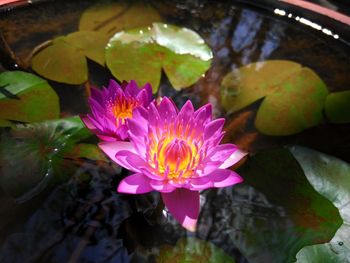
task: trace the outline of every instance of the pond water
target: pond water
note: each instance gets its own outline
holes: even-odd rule
[[[350,31],[348,27],[312,14],[303,19],[329,30],[316,30],[308,23],[300,23],[303,13],[297,9],[283,9],[283,5],[264,9],[240,1],[229,3],[222,1],[184,1],[118,2],[118,7],[110,8],[110,1],[78,1],[42,2],[2,12],[0,19],[1,37],[0,72],[19,70],[42,76],[54,90],[26,94],[10,92],[0,74],[0,106],[3,113],[0,117],[1,130],[0,159],[1,178],[0,197],[0,262],[263,262],[295,262],[297,253],[305,247],[313,245],[313,249],[298,254],[298,262],[319,262],[322,257],[330,260],[325,262],[349,262],[350,244],[346,237],[350,237],[350,121],[348,117],[350,100],[348,92],[350,80],[349,45],[341,33]],[[233,187],[201,191],[201,210],[197,231],[193,233],[185,231],[159,203],[160,197],[157,192],[134,196],[118,194],[115,189],[126,171],[109,161],[97,148],[98,139],[88,133],[78,119],[70,117],[89,112],[87,100],[90,87],[107,85],[115,71],[102,64],[88,56],[68,57],[69,51],[61,51],[56,41],[58,51],[51,51],[50,55],[61,57],[64,70],[53,77],[43,74],[34,65],[35,56],[54,43],[46,41],[83,29],[97,30],[110,37],[119,30],[142,26],[153,21],[190,29],[197,32],[214,53],[210,68],[187,88],[174,89],[167,71],[162,73],[157,95],[171,97],[180,108],[189,98],[197,108],[207,103],[212,103],[214,116],[226,118],[224,142],[234,143],[251,155],[237,169],[245,181]],[[125,60],[129,72],[138,71],[142,63],[131,65]],[[144,79],[153,79],[155,73],[145,66]],[[74,72],[72,81],[55,81],[63,75],[70,76],[70,71]],[[30,94],[45,97],[30,105]],[[73,61],[87,61],[87,68],[80,69]],[[34,79],[27,87],[32,88],[44,84]],[[333,104],[329,98],[330,94],[339,95]],[[57,118],[69,118],[64,121],[42,121]],[[12,81],[21,83],[21,76],[16,75]],[[26,122],[40,123],[23,127]],[[81,75],[87,79],[77,84]],[[29,104],[14,104],[21,100]],[[96,9],[91,8],[98,2],[100,6]]]

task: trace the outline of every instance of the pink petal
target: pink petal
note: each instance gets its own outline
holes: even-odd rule
[[[172,192],[168,193],[161,193],[164,202],[169,211],[174,217],[176,220],[182,224],[182,226],[189,230],[194,232],[196,229],[196,224],[198,219],[199,213],[199,191],[193,191],[182,188],[178,188]]]
[[[176,117],[177,111],[172,101],[170,101],[170,99],[166,97],[163,97],[163,98],[159,104],[158,106],[158,110],[159,114],[162,119],[172,119]]]
[[[174,191],[177,188],[167,183],[165,183],[162,181],[151,180],[150,183],[151,187],[155,190],[160,192],[167,193]]]
[[[140,136],[136,136],[129,132],[128,135],[128,136],[134,147],[138,153],[138,154],[144,158],[145,158],[146,154],[146,150],[145,137]]]
[[[147,193],[153,191],[153,189],[149,184],[149,179],[142,174],[140,173],[135,173],[123,179],[118,186],[118,192],[123,193],[136,194],[140,194]]]
[[[206,123],[212,120],[212,105],[209,103],[199,108],[195,113],[195,118],[199,118],[201,122],[202,123]],[[200,117],[198,116],[201,115]]]
[[[247,155],[247,153],[242,151],[238,149],[232,153],[220,166],[219,168],[221,169],[225,169],[235,164],[241,160],[241,159]]]
[[[146,91],[148,95],[148,102],[152,101],[153,97],[152,87],[150,83],[146,83],[143,88],[145,91],[146,89]]]
[[[134,134],[136,136],[147,136],[147,125],[145,125],[145,123],[140,121],[140,119],[134,118],[132,119],[127,119],[127,126],[129,129],[130,133]]]
[[[191,179],[191,186],[195,189],[201,190],[213,187],[220,188],[229,186],[242,182],[243,180],[238,174],[230,170],[222,169],[218,169],[205,176]]]
[[[109,142],[114,142],[119,140],[119,138],[106,135],[102,134],[96,133],[96,136],[102,140],[102,141]]]
[[[225,122],[225,119],[223,118],[219,118],[221,119],[217,119],[209,123],[205,126],[204,135],[204,140],[208,140],[209,139],[217,133],[220,133],[222,129]]]
[[[140,89],[138,87],[137,83],[133,80],[131,80],[127,86],[125,88],[124,92],[132,97],[136,97],[140,91]]]
[[[89,118],[85,115],[80,115],[80,117],[83,122],[88,129],[93,131],[97,129],[96,128],[92,123]]]
[[[235,172],[230,170],[224,169],[219,169],[213,172],[209,175],[208,176],[210,180],[213,184],[213,187],[217,187],[217,188],[230,186],[241,182],[244,180]]]
[[[153,102],[149,105],[149,109],[148,120],[150,125],[152,126],[156,126],[161,123],[162,123],[162,120],[156,107]]]
[[[102,142],[98,144],[98,145],[106,155],[108,155],[113,161],[117,163],[117,161],[115,157],[118,152],[121,151],[125,151],[125,150],[129,151],[133,153],[137,153],[136,152],[131,142],[116,141],[114,142]]]
[[[238,150],[237,148],[238,147],[233,144],[223,144],[210,148],[207,157],[205,161],[208,162],[218,162],[221,164],[220,165],[226,161],[234,152]]]
[[[115,80],[111,79],[110,80],[108,85],[108,89],[104,89],[104,93],[106,94],[108,93],[107,90],[112,91],[113,93],[117,90],[122,88],[121,87]]]
[[[100,90],[96,88],[91,88],[90,90],[91,96],[89,97],[91,97],[98,102],[101,103],[103,102],[103,98],[102,94]]]
[[[115,154],[115,159],[118,164],[123,167],[132,171],[136,172],[140,172],[140,169],[143,168],[147,167],[147,165],[143,159],[136,154],[131,152],[127,150],[123,150],[118,152]]]

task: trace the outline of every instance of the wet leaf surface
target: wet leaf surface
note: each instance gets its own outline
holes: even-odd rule
[[[117,3],[111,2],[107,4],[105,3],[95,5],[87,9],[83,14],[80,20],[79,25],[79,30],[88,30],[99,31],[109,36],[113,36],[115,32],[138,27],[147,26],[151,25],[154,22],[158,22],[162,21],[161,17],[155,9],[150,5],[142,3]]]
[[[262,98],[263,100],[256,115],[255,124],[256,128],[261,132],[268,135],[289,135],[297,133],[307,128],[317,125],[323,119],[322,112],[324,102],[328,93],[327,87],[314,71],[299,64],[289,61],[273,61],[260,62],[249,64],[234,71],[225,76],[222,82],[222,88],[221,95],[223,106],[228,112],[235,112]]]
[[[178,263],[194,262],[199,263],[234,263],[235,261],[230,257],[221,249],[209,242],[192,237],[182,238],[177,242],[176,246],[165,245],[160,248],[160,253],[156,261],[158,263],[165,263],[169,262]]]
[[[201,213],[199,231],[205,238],[210,240],[226,251],[233,253],[238,249],[249,262],[257,263],[274,262],[293,262],[298,251],[305,246],[329,241],[342,223],[338,210],[332,203],[317,192],[308,181],[298,162],[287,149],[279,148],[278,149],[264,150],[249,159],[237,171],[244,179],[244,183],[235,187],[206,192],[204,196],[206,201]]]
[[[303,147],[292,147],[290,150],[300,164],[308,180],[318,192],[324,196],[334,204],[339,210],[340,215],[343,220],[343,224],[338,230],[335,235],[329,243],[316,245],[303,248],[298,254],[298,262],[306,263],[307,262],[313,263],[320,262],[349,262],[350,256],[350,176],[350,165],[347,163],[337,158]]]
[[[342,92],[337,92],[331,93],[327,96],[325,104],[325,112],[328,119],[333,123],[349,123],[350,121],[350,91],[340,91]]]
[[[46,80],[29,73],[18,71],[14,71],[10,72],[4,72],[0,74],[0,126],[11,126],[11,124],[8,120],[23,122],[35,122],[50,119],[54,119],[59,117],[60,110],[59,105],[59,99],[57,95],[47,82]]]
[[[163,68],[170,82],[175,89],[179,89],[187,87],[195,83],[206,71],[210,66],[212,57],[212,53],[209,47],[205,44],[203,39],[198,34],[191,30],[186,28],[181,28],[171,25],[159,23],[153,23],[153,27],[145,27],[117,33],[110,41],[106,49],[106,63],[114,76],[120,80],[129,80],[133,79],[137,81],[139,85],[143,85],[147,82],[151,83],[154,92],[157,92],[162,71]]]
[[[18,125],[7,134],[2,135],[0,147],[0,154],[1,172],[4,176],[1,177],[1,187],[8,193],[17,198],[17,202],[23,202],[28,200],[35,196],[48,186],[51,181],[58,181],[65,180],[75,168],[73,162],[65,159],[65,153],[71,151],[76,142],[87,138],[92,135],[85,127],[78,116],[69,118],[24,125]],[[84,152],[80,151],[79,154],[89,157],[94,153],[91,152]]]
[[[64,83],[78,85],[88,80],[88,70],[86,57],[103,66],[104,64],[104,48],[108,41],[108,37],[102,33],[91,31],[78,31],[70,34],[64,37],[55,38],[50,44],[37,52],[33,57],[31,62],[32,68],[35,72],[51,80]]]

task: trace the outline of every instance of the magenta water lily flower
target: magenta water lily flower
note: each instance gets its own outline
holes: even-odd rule
[[[102,88],[101,90],[93,88],[91,90],[91,95],[89,98],[89,102],[92,113],[81,117],[86,126],[102,140],[107,141],[116,141],[128,139],[128,129],[125,120],[133,118],[133,110],[141,106],[146,108],[153,99],[151,86],[147,84],[141,89],[139,89],[135,81],[131,81],[120,86],[120,85],[112,79],[109,83],[108,88]]]
[[[130,142],[103,142],[99,144],[100,148],[113,160],[118,164],[130,170],[134,173],[122,180],[118,187],[118,191],[122,193],[137,194],[146,193],[155,190],[161,192],[162,198],[170,213],[186,228],[191,231],[195,230],[200,208],[198,191],[214,187],[227,187],[241,182],[242,178],[236,172],[226,169],[239,161],[246,154],[232,144],[219,144],[225,134],[222,130],[224,123],[224,119],[212,120],[212,114],[211,105],[206,105],[195,111],[191,102],[187,101],[179,112],[170,99],[165,97],[158,105],[151,103],[147,109],[139,108],[134,110],[133,118],[127,120],[129,131],[128,131]]]

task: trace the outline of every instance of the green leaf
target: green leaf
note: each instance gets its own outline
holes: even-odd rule
[[[322,112],[324,102],[328,93],[327,87],[317,74],[310,69],[303,67],[299,64],[289,61],[276,60],[249,64],[234,71],[225,76],[222,82],[222,87],[221,94],[223,107],[229,112],[235,112],[260,99],[264,98],[258,111],[255,121],[256,128],[261,132],[268,135],[289,135],[297,133],[307,128],[317,125],[323,119]]]
[[[78,85],[88,80],[88,70],[86,57],[104,66],[104,49],[108,41],[108,37],[104,34],[92,31],[80,31],[69,34],[65,37],[59,37],[53,40],[51,44],[34,55],[31,62],[32,64],[32,69],[41,75],[51,80],[64,83]]]
[[[154,22],[158,22],[162,21],[162,20],[158,12],[151,6],[146,4],[140,3],[136,3],[132,4],[111,2],[109,3],[98,4],[91,7],[84,12],[80,20],[79,25],[79,30],[87,30],[98,31],[103,33],[109,36],[113,36],[115,32],[128,29],[150,25]]]
[[[206,71],[210,66],[212,57],[212,53],[210,49],[199,35],[190,29],[159,23],[153,23],[153,27],[147,27],[120,32],[114,35],[107,46],[106,51],[106,63],[114,76],[120,80],[125,80],[129,81],[133,79],[137,81],[140,86],[150,81],[154,93],[158,90],[162,69],[163,68],[171,83],[175,89],[179,89],[187,87],[195,83]]]
[[[336,123],[346,123],[350,122],[350,91],[348,90],[349,91],[344,91],[331,93],[327,96],[325,104],[325,112],[327,117],[331,122]]]
[[[18,202],[23,202],[28,200],[42,191],[49,183],[53,179],[65,179],[73,168],[72,163],[67,162],[64,158],[66,152],[70,152],[76,142],[80,141],[92,135],[83,124],[79,117],[70,117],[72,118],[61,119],[23,125],[18,125],[11,130],[9,134],[4,134],[1,139],[0,148],[0,157],[1,177],[0,181],[3,189],[16,198]]]
[[[266,216],[266,211],[262,208],[251,211],[250,222],[253,220],[254,224],[241,227],[242,234],[239,242],[244,242],[240,246],[241,251],[248,260],[252,260],[258,258],[267,260],[267,262],[286,262],[294,262],[296,253],[305,246],[329,241],[342,223],[338,210],[332,203],[317,192],[309,182],[299,164],[290,152],[286,149],[272,149],[260,152],[248,160],[242,167],[238,169],[238,173],[244,178],[244,183],[251,186],[265,196],[269,207],[273,207],[273,211],[278,209],[279,213]]]
[[[316,245],[303,248],[297,255],[298,260],[297,262],[319,263],[320,262],[349,262],[350,256],[350,169],[350,164],[347,163],[337,158],[303,147],[291,147],[290,151],[299,162],[308,180],[318,192],[324,196],[334,204],[339,210],[339,212],[343,220],[343,224],[329,243]]]
[[[211,243],[195,238],[190,237],[179,239],[177,243],[174,247],[167,245],[160,247],[160,253],[156,260],[157,263],[166,263],[170,262],[175,263],[186,263],[190,262],[203,263],[234,263],[235,261],[230,257],[222,250]]]
[[[108,162],[108,160],[100,149],[97,145],[91,144],[81,143],[76,145],[73,149],[65,154],[65,156],[72,158],[86,158],[91,160],[102,161]]]
[[[57,95],[47,82],[47,81],[39,77],[29,73],[18,71],[13,71],[9,72],[4,72],[0,74],[0,86],[2,90],[7,92],[0,92],[0,122],[1,122],[0,126],[11,126],[9,120],[24,122],[35,122],[50,119],[54,119],[59,117],[60,110],[59,107],[59,99]]]

